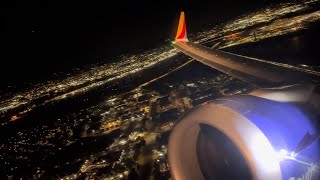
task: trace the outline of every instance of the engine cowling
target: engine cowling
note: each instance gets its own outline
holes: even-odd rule
[[[302,178],[307,179],[317,179],[319,172],[319,144],[317,140],[317,129],[308,116],[296,104],[287,102],[280,102],[250,95],[242,95],[218,99],[205,105],[198,107],[186,114],[174,128],[170,136],[168,152],[170,170],[174,179],[192,180],[197,179],[265,179],[269,180]]]

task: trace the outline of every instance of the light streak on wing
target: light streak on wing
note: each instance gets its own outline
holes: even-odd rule
[[[212,50],[190,42],[184,43],[176,42],[174,46],[189,56],[204,64],[209,66],[233,77],[252,83],[260,81],[266,81],[272,83],[278,83],[284,81],[283,77],[279,77],[275,74],[266,69],[261,65],[256,67],[248,66],[245,61],[245,60],[232,57],[227,55],[222,51]]]
[[[298,67],[293,65],[282,63],[266,60],[261,59],[257,58],[255,58],[247,56],[236,54],[224,51],[222,51],[228,54],[245,58],[252,60],[253,60],[269,64],[275,65],[277,66],[291,69],[303,72],[308,73],[313,75],[320,76],[320,72],[311,70],[312,69],[307,69]]]

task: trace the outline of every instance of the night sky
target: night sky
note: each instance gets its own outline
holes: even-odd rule
[[[161,1],[136,1],[106,0],[103,2],[83,1],[50,1],[46,2],[40,1],[23,1],[16,3],[2,4],[1,9],[1,56],[1,88],[11,84],[19,84],[27,82],[40,82],[50,78],[52,73],[61,71],[68,72],[73,68],[81,67],[98,62],[108,62],[113,57],[126,53],[137,53],[157,47],[174,36],[177,21],[181,10],[185,10],[187,14],[187,24],[189,32],[196,32],[204,28],[208,28],[212,25],[223,22],[252,10],[259,9],[267,4],[281,2],[277,0],[265,0],[261,1],[245,0],[240,1],[228,0],[218,1],[181,0]]]

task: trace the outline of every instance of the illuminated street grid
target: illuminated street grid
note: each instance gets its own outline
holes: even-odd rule
[[[1,101],[0,110],[0,114],[3,114],[10,110],[25,106],[26,108],[17,115],[10,119],[15,120],[25,113],[33,109],[34,107],[33,101],[41,98],[44,99],[42,105],[54,101],[63,99],[68,97],[77,95],[103,85],[107,83],[137,72],[141,71],[141,69],[147,68],[161,61],[163,61],[176,54],[176,50],[175,50],[170,47],[166,46],[156,49],[137,55],[128,56],[123,56],[119,62],[93,67],[88,71],[72,76],[60,81],[53,81],[46,84],[41,84],[37,85],[33,88],[24,92],[14,94],[12,98],[6,99]]]
[[[10,121],[14,121],[31,111],[37,106],[44,105],[48,103],[75,96],[129,75],[151,67],[176,55],[177,51],[167,44],[159,48],[154,49],[138,55],[133,55],[123,56],[115,63],[94,66],[89,70],[72,75],[65,79],[61,80],[50,81],[46,84],[39,84],[29,89],[19,93],[2,95],[0,99],[0,118],[5,119],[0,123],[3,125]],[[320,12],[309,7],[310,4],[319,3],[318,1],[304,1],[303,3],[297,4],[293,4],[289,3],[280,5],[276,7],[267,8],[261,11],[255,12],[215,28],[211,30],[198,33],[191,38],[200,43],[210,43],[217,48],[224,48],[246,43],[253,42],[276,36],[283,35],[291,32],[295,32],[302,29],[307,25],[320,19]],[[306,14],[290,17],[289,15],[295,13],[302,12],[306,11]],[[10,114],[10,118],[4,114]]]
[[[221,74],[213,78],[170,84],[161,87],[161,92],[156,91],[149,87],[135,89],[121,95],[108,97],[96,105],[84,109],[77,113],[70,113],[57,119],[53,126],[44,125],[35,127],[31,130],[22,130],[0,144],[0,160],[6,165],[2,171],[12,172],[12,177],[24,167],[33,166],[32,178],[47,178],[51,176],[61,179],[73,179],[84,177],[95,179],[124,179],[133,168],[142,176],[154,175],[155,167],[158,175],[165,179],[170,177],[167,161],[167,139],[171,129],[177,120],[187,111],[193,107],[222,96],[240,94],[251,90],[252,86],[223,74]],[[50,162],[51,156],[58,156],[59,152],[67,153],[72,148],[71,154],[81,154],[77,156],[71,155],[60,161],[55,161],[43,166],[31,162],[30,156],[40,151],[46,154],[41,161]],[[96,149],[92,150],[92,146]]]
[[[179,82],[154,85],[152,81],[124,94],[112,96],[101,96],[102,100],[77,112],[72,112],[59,115],[46,123],[40,123],[30,128],[16,131],[9,138],[0,138],[0,155],[1,177],[10,178],[23,178],[45,179],[54,177],[61,179],[124,179],[134,171],[141,177],[157,176],[167,180],[170,176],[167,161],[167,142],[170,131],[179,117],[193,107],[219,97],[244,93],[253,89],[252,85],[247,84],[223,74],[215,77]],[[28,90],[15,94],[6,94],[0,104],[0,110],[3,125],[9,122],[23,118],[36,107],[80,94],[109,83],[114,83],[119,79],[133,73],[137,73],[144,69],[151,67],[176,55],[177,51],[167,45],[138,55],[122,56],[119,62],[92,67],[91,69],[69,77],[63,80],[52,81],[46,84],[39,84]],[[309,23],[319,20],[320,16],[319,11],[312,11],[300,16],[288,17],[287,15],[294,12],[305,10],[311,1],[307,1],[299,5],[287,4],[257,12],[228,23],[211,31],[201,32],[192,38],[200,42],[212,42],[218,48],[227,47],[280,35],[299,30]],[[34,101],[41,98],[41,103],[35,104]],[[9,120],[5,119],[11,113]],[[287,19],[280,19],[286,15]]]
[[[319,20],[319,12],[317,9],[311,10],[310,5],[319,3],[319,0],[312,0],[308,1],[301,1],[303,2],[298,4],[290,3],[286,3],[278,5],[274,7],[268,7],[259,11],[253,12],[244,16],[213,28],[211,30],[197,33],[195,39],[194,37],[194,42],[203,43],[209,41],[221,40],[222,39],[226,41],[232,41],[235,39],[239,38],[245,34],[250,37],[254,36],[254,30],[259,31],[255,33],[257,34],[261,31],[267,31],[264,37],[261,33],[261,39],[256,38],[258,40],[283,34],[291,32],[288,30],[292,28],[292,31],[296,31],[295,27],[296,28],[304,28],[300,25],[306,25],[302,23],[313,22]],[[288,15],[305,11],[310,10],[310,13],[303,13],[302,12],[303,16],[294,16],[294,15],[290,18]],[[281,32],[282,29],[277,25],[282,24],[283,30],[288,29],[282,33]],[[243,31],[251,30],[251,32],[242,34]],[[241,42],[243,43],[247,42],[251,42],[253,40]],[[260,30],[259,28],[263,28]],[[287,22],[288,24],[284,23]]]

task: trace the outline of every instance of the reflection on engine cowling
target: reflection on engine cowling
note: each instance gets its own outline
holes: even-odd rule
[[[300,103],[284,102],[279,102],[249,95],[240,95],[242,96],[229,97],[216,100],[206,105],[200,106],[193,110],[183,117],[173,130],[170,137],[168,153],[170,168],[174,179],[274,179],[284,179],[291,180],[300,178],[307,179],[319,179],[319,137],[315,120],[319,118],[318,111]]]

